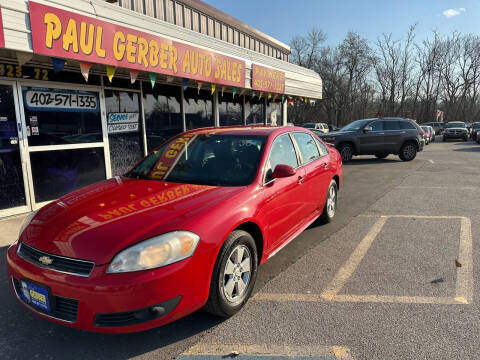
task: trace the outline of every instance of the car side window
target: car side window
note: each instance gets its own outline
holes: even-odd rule
[[[384,130],[389,131],[396,130],[400,130],[400,126],[399,121],[385,121],[383,122]]]
[[[271,148],[266,170],[265,183],[271,181],[273,172],[276,166],[280,164],[292,166],[294,168],[298,167],[298,161],[295,149],[292,140],[288,134],[282,134],[275,139],[273,143]]]
[[[400,121],[400,128],[403,130],[409,130],[413,129],[414,130],[416,129],[414,125],[411,122],[407,121]]]
[[[318,146],[320,151],[320,155],[321,157],[325,156],[329,153],[327,148],[322,142],[317,139],[315,139],[316,142]]]
[[[367,125],[372,127],[372,131],[380,131],[384,130],[383,126],[382,121],[375,121]]]
[[[302,165],[316,159],[321,156],[320,155],[318,148],[316,145],[315,141],[312,136],[306,133],[297,132],[292,134],[300,150],[302,157]]]

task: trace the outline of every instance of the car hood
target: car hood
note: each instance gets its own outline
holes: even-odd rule
[[[162,233],[182,229],[182,225],[226,199],[245,189],[245,187],[223,187],[185,184],[148,180],[139,180],[120,177],[116,178],[92,185],[69,194],[51,203],[40,210],[20,236],[20,241],[45,252],[75,258],[94,261],[97,265],[108,263],[116,253],[140,241]]]

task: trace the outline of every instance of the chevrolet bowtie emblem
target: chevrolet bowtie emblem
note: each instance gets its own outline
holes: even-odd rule
[[[54,260],[47,256],[43,256],[39,257],[38,261],[45,265],[50,265],[53,261]]]

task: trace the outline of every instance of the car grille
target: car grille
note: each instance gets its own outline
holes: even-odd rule
[[[57,319],[69,322],[76,322],[78,310],[78,300],[53,295],[52,310],[49,312],[44,311],[33,306],[24,301],[22,297],[19,295],[21,291],[21,286],[20,282],[16,279],[12,277],[12,281],[14,286],[17,297],[24,303],[36,311],[47,316]]]
[[[89,276],[94,266],[93,262],[89,261],[74,259],[46,253],[29,246],[23,243],[20,243],[17,251],[18,255],[27,261],[40,267],[52,270],[85,277]],[[51,262],[48,266],[38,260],[42,257],[46,257],[50,258]]]
[[[459,130],[448,130],[447,133],[453,135],[461,135],[466,133],[465,131]]]

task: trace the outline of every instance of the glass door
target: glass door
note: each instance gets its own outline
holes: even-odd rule
[[[27,187],[25,183],[26,178],[25,171],[22,160],[22,129],[20,119],[18,115],[18,103],[15,94],[16,85],[7,83],[0,83],[0,217],[13,215],[29,211],[30,207]]]
[[[29,186],[33,210],[47,203],[77,189],[105,179],[107,175],[105,160],[105,145],[102,127],[102,120],[99,89],[85,86],[80,90],[68,85],[39,87],[34,83],[22,83],[18,91],[26,137],[27,166],[29,177]]]

